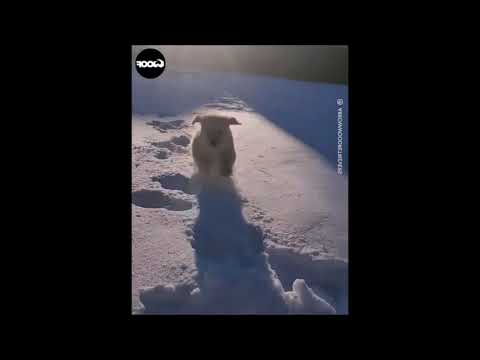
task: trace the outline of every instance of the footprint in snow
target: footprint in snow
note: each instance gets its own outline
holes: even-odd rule
[[[154,156],[158,159],[162,159],[160,160],[167,159],[169,157],[170,153],[171,152],[167,149],[159,149],[155,154]]]
[[[187,153],[188,151],[187,146],[188,146],[190,142],[190,138],[188,136],[184,135],[179,135],[181,136],[175,136],[170,139],[171,140],[157,142],[153,142],[150,144],[160,149],[167,149],[172,152],[177,153]]]
[[[174,197],[161,191],[157,190],[153,190],[141,189],[143,190],[136,191],[132,193],[132,203],[137,206],[145,208],[164,208],[168,210],[175,211],[183,211],[191,209],[193,205],[190,201]]]
[[[177,173],[167,173],[169,174],[164,174],[157,176],[151,178],[152,181],[159,182],[164,189],[175,190],[179,190],[185,193],[190,194],[194,194],[189,178],[181,174]]]
[[[155,129],[163,133],[166,133],[168,129],[169,130],[178,130],[187,126],[185,120],[179,119],[180,120],[166,121],[162,121],[154,120],[146,123],[151,126]]]

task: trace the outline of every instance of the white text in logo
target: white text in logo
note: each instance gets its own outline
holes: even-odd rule
[[[136,63],[137,67],[142,68],[162,68],[165,66],[164,61],[160,60],[162,59],[158,59],[155,61],[136,61]]]

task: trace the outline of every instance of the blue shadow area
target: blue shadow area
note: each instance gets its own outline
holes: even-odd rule
[[[216,179],[217,184],[203,184],[201,191],[197,196],[199,207],[199,214],[193,229],[194,237],[193,247],[197,256],[215,261],[235,260],[240,264],[250,265],[250,260],[256,255],[264,251],[263,242],[263,235],[261,229],[247,222],[242,213],[242,203],[230,177]]]

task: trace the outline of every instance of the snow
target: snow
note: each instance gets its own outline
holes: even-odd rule
[[[336,173],[337,97],[348,103],[347,86],[303,82],[229,73],[171,71],[167,70],[156,80],[142,79],[133,68],[132,161],[132,221],[133,225],[132,296],[134,313],[155,314],[195,313],[208,314],[344,314],[348,313],[348,287],[347,170],[343,176]],[[219,113],[236,117],[243,125],[231,127],[237,155],[233,178],[202,178],[195,173],[189,142],[200,125],[191,125],[196,114]],[[348,149],[348,110],[345,106],[343,110],[345,156]],[[348,158],[344,158],[344,166],[348,166]]]

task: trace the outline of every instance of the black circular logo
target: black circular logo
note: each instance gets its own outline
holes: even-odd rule
[[[156,78],[161,75],[164,71],[166,66],[165,58],[161,52],[155,49],[145,49],[138,54],[135,62],[135,66],[139,74],[144,77],[150,79]]]

